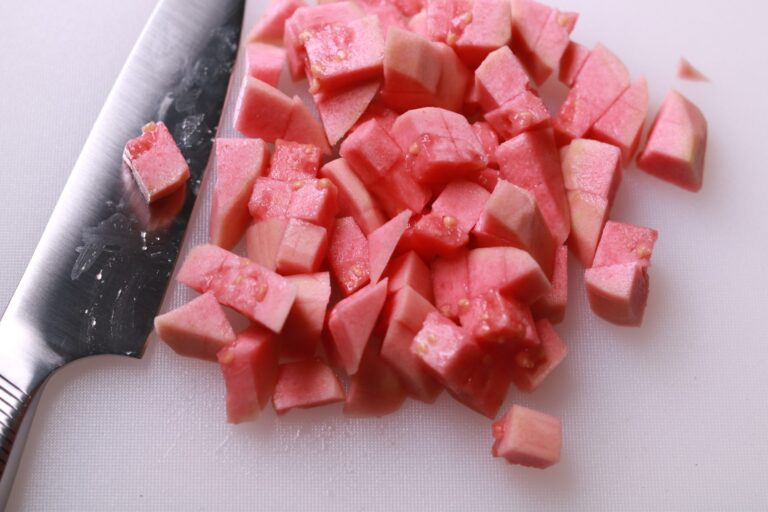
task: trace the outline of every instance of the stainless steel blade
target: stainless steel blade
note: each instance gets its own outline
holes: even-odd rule
[[[4,388],[34,389],[51,370],[75,359],[98,354],[121,354],[140,358],[152,326],[152,320],[161,304],[210,154],[212,142],[222,110],[240,37],[244,0],[161,0],[118,78],[81,153],[27,269],[0,323],[0,374],[9,384]],[[189,163],[192,176],[187,188],[150,209],[142,200],[137,187],[120,159],[125,142],[140,133],[142,125],[151,120],[162,120],[168,125]]]

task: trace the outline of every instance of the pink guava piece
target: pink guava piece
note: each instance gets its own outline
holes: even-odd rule
[[[465,250],[461,250],[456,257],[448,258],[436,258],[431,265],[433,289],[435,299],[434,304],[443,315],[449,318],[458,319],[463,310],[469,305],[470,293],[469,268],[468,259],[469,253]]]
[[[648,88],[645,77],[641,77],[633,83],[592,127],[589,132],[589,137],[619,147],[622,153],[622,162],[624,166],[629,165],[638,148],[643,128],[648,111]]]
[[[441,69],[435,47],[431,42],[415,33],[410,31],[394,28],[387,33],[384,58],[384,90],[391,93],[436,95]]]
[[[499,140],[498,136],[491,126],[486,121],[478,121],[472,124],[472,128],[481,144],[485,152],[489,167],[498,168],[498,163],[496,160],[496,152],[499,146]]]
[[[275,143],[274,151],[270,162],[269,177],[276,180],[287,181],[316,178],[322,155],[320,151],[316,146],[309,144],[305,144],[278,139]]]
[[[340,154],[355,173],[367,187],[371,187],[384,177],[402,157],[402,153],[396,142],[392,139],[387,131],[377,119],[370,119],[353,130],[340,146]]]
[[[551,280],[551,290],[537,301],[533,303],[531,307],[534,317],[538,319],[545,319],[554,324],[562,322],[564,318],[567,304],[568,288],[568,247],[564,245],[558,248],[555,255],[554,268]]]
[[[530,309],[518,301],[507,299],[494,289],[471,299],[469,305],[462,314],[460,318],[461,325],[473,336],[475,341],[490,354],[497,357],[509,358],[517,351],[524,348],[538,346],[540,343]]]
[[[407,286],[397,291],[392,298],[392,311],[384,340],[381,347],[381,356],[397,373],[409,394],[416,399],[429,403],[434,402],[442,388],[426,371],[419,359],[411,350],[412,341],[420,330],[426,318],[430,313],[435,312],[434,306],[420,294]]]
[[[213,293],[206,293],[176,309],[155,317],[154,326],[159,338],[163,341],[179,355],[201,359],[215,361],[217,352],[235,340],[235,334],[231,325]]]
[[[388,281],[384,280],[361,289],[336,304],[328,315],[328,329],[343,367],[348,375],[353,375],[357,372],[362,356],[387,296]]]
[[[278,415],[282,415],[295,408],[311,408],[344,401],[345,397],[343,388],[338,378],[331,369],[325,363],[318,359],[309,359],[280,365],[272,401],[274,409]]]
[[[504,457],[509,463],[542,469],[549,467],[559,462],[562,443],[562,428],[560,420],[556,417],[517,405],[513,405],[507,413],[500,419],[493,423],[492,432],[494,439],[492,450],[493,457]]]
[[[295,219],[290,219],[287,224],[275,259],[277,272],[283,275],[314,273],[318,271],[325,257],[328,241],[326,228]]]
[[[352,217],[344,217],[336,219],[328,250],[328,262],[332,274],[343,294],[348,296],[367,284],[370,280],[369,259],[369,249],[367,239]]]
[[[407,26],[408,30],[426,39],[429,35],[427,27],[427,18],[426,11],[422,9],[418,12],[408,21]]]
[[[273,0],[254,26],[248,36],[248,41],[252,43],[256,41],[274,43],[282,43],[284,32],[285,21],[299,8],[307,5],[301,0]]]
[[[405,210],[374,231],[368,236],[370,280],[372,284],[376,284],[380,279],[402,236],[408,226],[408,222],[412,214],[409,210]]]
[[[315,103],[321,119],[328,141],[332,146],[337,144],[359,120],[379,90],[381,83],[378,79],[340,89],[332,92],[320,93],[314,96]]]
[[[295,95],[291,101],[291,111],[288,123],[284,133],[281,138],[289,141],[293,141],[307,144],[311,144],[319,148],[326,155],[331,155],[331,149],[328,143],[323,127],[316,117],[310,112],[306,105]]]
[[[455,180],[448,184],[434,201],[432,205],[432,213],[439,215],[450,224],[456,223],[462,231],[469,233],[476,224],[482,213],[490,195],[481,185],[465,180]]]
[[[433,43],[436,49],[441,68],[440,80],[438,84],[434,105],[447,110],[455,112],[460,112],[463,106],[464,100],[472,77],[471,73],[452,48],[446,44],[440,43]]]
[[[568,87],[573,87],[577,77],[588,57],[590,52],[589,48],[576,42],[571,41],[568,45],[560,60],[560,66],[558,80]]]
[[[391,28],[406,28],[406,21],[403,15],[397,6],[386,0],[358,0],[365,12],[378,18],[382,35],[385,36]]]
[[[281,276],[253,262],[214,245],[201,245],[192,249],[178,273],[177,280],[202,294],[211,291],[220,303],[232,308],[276,333],[280,332],[296,297],[296,287]]]
[[[504,180],[499,180],[496,187],[489,197],[473,231],[474,235],[480,246],[509,245],[523,249],[532,255],[547,276],[552,274],[557,246],[545,222],[532,193]]]
[[[678,64],[677,73],[678,78],[685,80],[694,81],[709,82],[708,78],[691,64],[687,59],[681,57]]]
[[[511,21],[510,2],[506,0],[474,0],[471,4],[471,9],[469,13],[471,19],[456,40],[454,46],[459,57],[471,68],[475,68],[492,52],[498,48],[504,47],[509,43],[511,36]]]
[[[525,132],[499,146],[496,155],[500,170],[500,177],[533,193],[546,223],[558,246],[563,244],[568,237],[571,227],[570,211],[565,189],[559,156],[551,130],[542,129]]]
[[[286,213],[287,217],[306,221],[319,226],[330,227],[334,221],[338,210],[337,190],[334,184],[328,179],[322,178],[320,179],[297,180],[290,183],[292,191],[290,204]]]
[[[260,138],[272,144],[277,138],[284,138],[294,109],[294,103],[289,97],[275,87],[263,81],[252,77],[246,76],[243,81],[235,108],[235,117],[234,126],[237,131],[250,138]]]
[[[209,242],[229,250],[237,244],[245,232],[251,219],[248,207],[250,196],[256,179],[265,173],[269,157],[269,151],[264,141],[259,139],[224,139],[220,138],[215,141],[216,179],[213,191],[209,227]]]
[[[598,44],[593,48],[576,78],[574,85],[554,120],[555,132],[559,145],[564,145],[577,138],[583,137],[618,98],[629,85],[629,74],[625,66],[615,55],[602,45]]]
[[[483,170],[477,175],[474,177],[474,181],[485,189],[489,192],[492,192],[498,182],[500,175],[500,170],[490,167]]]
[[[291,201],[293,191],[290,183],[285,181],[272,179],[267,177],[256,177],[248,206],[251,215],[255,220],[259,220],[275,218],[286,218]]]
[[[621,180],[621,152],[617,147],[597,141],[585,139],[576,139],[569,146],[562,164],[564,181],[570,206],[571,222],[571,233],[568,244],[576,256],[586,267],[591,266],[600,236],[611,209],[615,195]]]
[[[534,51],[536,42],[538,41],[551,14],[555,9],[532,0],[511,0],[512,38],[510,45],[516,55],[528,58]]]
[[[355,2],[349,1],[342,1],[308,6],[298,8],[285,22],[283,43],[286,50],[289,69],[293,80],[299,80],[303,75],[307,58],[305,47],[306,42],[312,37],[315,32],[327,26],[342,22],[347,22],[364,17],[366,12]]]
[[[406,391],[396,371],[380,356],[378,347],[372,342],[366,349],[361,360],[358,372],[350,377],[343,412],[346,416],[359,417],[379,417],[394,413],[401,407],[407,396]],[[388,6],[393,9],[389,4],[380,4]]]
[[[256,418],[270,400],[276,384],[278,368],[278,353],[276,336],[270,332],[257,326],[253,326],[239,334],[233,343],[219,351],[217,356],[226,386],[226,406],[228,422],[235,424]]]
[[[497,289],[504,295],[515,299],[525,304],[531,304],[549,292],[551,286],[546,276],[532,256],[524,250],[512,247],[492,247],[475,249],[469,252],[468,259],[469,287],[469,296],[473,297],[481,295],[493,289]]]
[[[575,25],[578,15],[574,13],[563,13],[553,8],[534,47],[528,66],[533,81],[539,85],[546,81],[553,72],[558,67],[562,57],[570,42],[570,33]]]
[[[550,115],[540,97],[527,89],[496,109],[485,114],[484,118],[493,128],[502,140],[509,140],[524,132],[547,126],[550,122]]]
[[[644,263],[648,264],[652,255],[654,246],[658,238],[658,232],[650,228],[614,221],[607,221],[603,230],[593,263],[593,267],[608,266],[629,263]]]
[[[289,220],[282,218],[270,218],[256,221],[246,230],[246,253],[248,258],[255,263],[264,267],[271,271],[275,271],[277,266],[276,258]]]
[[[637,159],[638,167],[647,173],[693,192],[700,190],[702,184],[707,138],[707,123],[700,109],[677,91],[672,90],[668,93],[651,126],[644,148]]]
[[[430,40],[440,42],[451,44],[455,44],[458,39],[472,19],[472,0],[425,0],[424,5],[426,16],[427,33]]]
[[[475,73],[475,86],[477,90],[478,102],[484,112],[489,112],[499,108],[505,103],[530,88],[530,79],[519,60],[507,46],[502,46],[488,55],[479,66]]]
[[[544,318],[535,322],[536,333],[540,342],[536,347],[527,348],[517,353],[515,359],[515,366],[512,373],[512,380],[516,387],[522,391],[531,392],[538,388],[541,384],[562,361],[566,357],[568,349],[549,321]]]
[[[419,256],[414,251],[410,251],[392,260],[387,269],[384,276],[389,278],[389,288],[388,293],[391,295],[396,293],[401,289],[407,286],[414,290],[431,303],[434,301],[432,286],[431,272],[429,268]]]
[[[451,257],[457,254],[469,241],[468,232],[461,229],[453,216],[446,216],[431,212],[419,218],[412,228],[410,241],[413,248],[419,255],[428,260],[436,256],[445,257]]]
[[[373,187],[373,192],[387,215],[392,218],[405,210],[409,210],[417,214],[423,211],[431,197],[431,190],[425,185],[418,182],[413,178],[409,168],[405,165],[405,160],[401,159],[390,171],[386,176]]]
[[[404,16],[412,17],[416,15],[420,12],[422,12],[423,6],[423,0],[388,0],[399,9]]]
[[[284,49],[268,44],[255,42],[249,43],[246,47],[246,70],[248,76],[261,80],[274,87],[278,86],[281,72],[286,60],[286,53]]]
[[[324,165],[320,170],[319,175],[330,180],[337,188],[338,192],[339,216],[352,216],[363,231],[367,235],[385,223],[386,219],[377,203],[363,183],[351,169],[343,158],[339,158]]]
[[[142,135],[127,142],[123,155],[123,160],[131,171],[147,203],[152,203],[171,194],[182,187],[189,178],[189,169],[187,163],[172,136],[163,122],[151,122],[142,127]]]
[[[285,278],[297,287],[297,296],[280,336],[280,353],[283,357],[295,359],[305,359],[314,355],[319,345],[331,294],[330,274],[326,272],[289,276]]]
[[[647,262],[634,262],[621,264],[589,268],[585,272],[585,283],[590,306],[593,312],[602,318],[614,324],[626,326],[639,326],[642,322],[649,292],[649,285],[648,266]]]
[[[331,90],[382,76],[384,55],[384,40],[377,16],[367,16],[362,18],[322,26],[313,32],[304,44],[308,60],[308,74],[313,85],[317,83],[317,90]]]

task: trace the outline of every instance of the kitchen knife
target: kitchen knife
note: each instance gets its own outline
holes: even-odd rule
[[[121,72],[89,136],[18,287],[0,321],[0,510],[5,507],[37,398],[46,379],[59,367],[81,358],[103,354],[114,354],[140,358],[165,293],[211,152],[212,143],[226,98],[240,37],[245,0],[161,0],[155,10]],[[191,176],[185,188],[148,207],[121,158],[125,142],[139,134],[144,123],[159,120],[167,125],[188,162]]]

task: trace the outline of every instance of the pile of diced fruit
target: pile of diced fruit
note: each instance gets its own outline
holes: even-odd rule
[[[648,268],[657,234],[653,229],[608,220],[622,173],[638,149],[648,110],[648,88],[643,76],[633,81],[623,63],[602,44],[590,49],[569,40],[578,16],[528,0],[354,0],[308,6],[301,0],[275,0],[250,34],[247,47],[247,74],[238,93],[235,127],[245,138],[216,140],[213,200],[210,216],[210,244],[193,248],[177,273],[177,280],[202,295],[155,320],[156,332],[177,354],[219,362],[226,383],[228,420],[235,423],[252,418],[271,401],[276,413],[344,401],[345,415],[378,416],[395,412],[407,397],[431,404],[444,390],[461,403],[495,421],[511,385],[524,392],[533,392],[564,358],[568,350],[552,325],[564,319],[569,251],[585,268],[586,291],[592,310],[606,321],[629,326],[640,325],[649,292]],[[698,107],[672,90],[656,115],[637,162],[640,169],[694,192],[701,187],[707,125]],[[514,405],[493,424],[493,454],[519,464],[544,468],[560,460],[561,428],[559,418]],[[126,148],[125,157],[148,202],[165,197],[185,182],[189,169],[163,123],[151,123]],[[549,113],[536,88],[554,74],[570,89],[558,113]],[[320,119],[297,97],[289,97],[276,87],[286,62],[293,81],[305,80]],[[233,309],[252,323],[236,333],[221,306]],[[245,237],[245,256],[230,252]]]

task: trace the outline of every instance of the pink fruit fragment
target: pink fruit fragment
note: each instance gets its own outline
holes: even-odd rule
[[[685,80],[709,82],[708,78],[691,64],[687,59],[681,57],[678,64],[677,73],[678,78]]]
[[[522,92],[498,108],[487,113],[484,118],[493,128],[502,140],[507,140],[515,137],[521,133],[548,125],[550,121],[550,116],[541,98],[528,90]]]
[[[344,217],[336,220],[335,225],[328,249],[328,262],[333,276],[344,295],[350,295],[368,283],[370,278],[368,241],[352,217]]]
[[[586,139],[577,139],[572,142],[565,153],[563,161],[563,175],[569,201],[571,214],[571,234],[568,242],[571,249],[579,260],[586,266],[591,266],[602,231],[611,209],[615,195],[621,180],[621,152],[617,147],[600,142]]]
[[[246,72],[248,76],[261,80],[272,86],[277,87],[282,69],[285,63],[286,58],[286,54],[284,49],[269,44],[259,43],[249,43],[246,48]]]
[[[234,309],[276,333],[280,332],[296,297],[296,287],[284,278],[246,259],[213,245],[202,245],[193,248],[187,257],[177,275],[178,281],[201,293],[211,291],[219,302]]]
[[[511,20],[510,3],[506,0],[474,0],[471,4],[471,9],[468,14],[470,20],[456,40],[455,45],[456,52],[467,65],[473,68],[478,66],[487,55],[498,48],[506,46],[509,42],[511,37]]]
[[[498,163],[496,160],[496,151],[499,146],[499,139],[496,133],[487,122],[482,121],[478,121],[472,124],[472,128],[481,144],[485,152],[489,167],[498,168]]]
[[[231,325],[213,293],[205,293],[176,309],[156,317],[154,321],[154,327],[159,337],[179,355],[207,360],[215,361],[217,352],[235,340],[235,334]]]
[[[257,139],[216,139],[215,149],[216,165],[216,181],[214,186],[211,209],[209,238],[211,243],[229,249],[235,246],[242,237],[251,219],[248,208],[248,203],[256,178],[264,174],[268,162],[269,152],[263,140]]]
[[[273,179],[287,181],[316,178],[322,155],[318,147],[310,144],[305,144],[278,139],[275,143],[274,151],[270,162],[269,177]]]
[[[249,42],[257,41],[268,42],[282,42],[284,33],[284,25],[286,20],[300,7],[307,6],[302,0],[273,0],[254,26],[249,34],[248,39]]]
[[[490,194],[481,186],[473,182],[462,180],[455,180],[448,184],[432,204],[432,213],[439,215],[444,223],[455,224],[464,232],[469,233],[478,221],[489,198]]]
[[[431,403],[436,399],[442,388],[426,371],[420,362],[420,358],[411,351],[411,345],[428,314],[435,311],[434,307],[422,296],[409,287],[404,287],[395,294],[392,300],[393,304],[389,322],[381,349],[381,356],[399,376],[403,385],[411,396],[424,402]]]
[[[330,274],[326,272],[320,273],[290,276],[285,279],[297,286],[297,296],[280,336],[280,352],[283,357],[300,359],[310,357],[314,355],[320,342],[326,314],[331,294]]]
[[[546,223],[557,244],[563,244],[568,237],[571,227],[570,212],[565,190],[560,162],[551,130],[542,129],[523,133],[499,146],[496,156],[500,169],[500,177],[533,193]]]
[[[624,92],[600,119],[590,128],[589,137],[621,148],[623,165],[627,166],[631,161],[638,147],[642,131],[648,111],[648,88],[646,79],[641,77],[631,85]]]
[[[431,303],[433,300],[433,295],[431,273],[429,268],[419,256],[414,251],[410,251],[392,260],[387,269],[384,276],[389,278],[389,288],[388,293],[391,295],[406,287],[410,287]]]
[[[510,463],[543,469],[559,462],[562,442],[562,429],[560,420],[555,417],[514,404],[504,416],[493,424],[492,429],[494,440],[492,451],[494,457],[504,457]]]
[[[319,93],[313,97],[322,122],[328,142],[333,146],[340,141],[361,117],[379,90],[381,83],[378,79],[326,93]]]
[[[278,89],[265,82],[252,77],[246,77],[243,81],[235,108],[235,129],[247,137],[254,138],[260,138],[272,144],[277,138],[284,138],[294,107],[292,100]]]
[[[317,90],[327,90],[334,89],[381,76],[383,68],[384,48],[384,41],[377,16],[367,16],[362,18],[321,26],[304,43],[308,62],[309,76],[313,85],[317,84]]]
[[[535,325],[536,331],[540,344],[535,347],[530,347],[518,352],[514,360],[515,365],[512,375],[512,381],[519,390],[529,392],[534,391],[566,357],[568,351],[567,347],[547,319],[537,320]]]
[[[574,13],[562,13],[556,9],[552,9],[543,27],[527,65],[533,81],[538,84],[542,84],[558,66],[570,42],[570,34],[576,22],[578,15]]]
[[[531,255],[525,251],[514,247],[493,247],[475,249],[469,252],[468,260],[470,297],[479,296],[493,289],[497,289],[504,295],[518,300],[526,304],[532,303],[547,293],[550,289],[550,284],[546,276]]]
[[[329,179],[338,189],[339,215],[352,216],[365,234],[369,234],[386,222],[384,215],[375,200],[370,194],[364,184],[350,168],[343,158],[339,158],[323,166],[318,174],[322,177]]]
[[[530,85],[530,80],[521,63],[507,46],[502,46],[488,55],[476,70],[475,75],[475,86],[477,90],[478,102],[484,112],[489,112],[498,108],[505,103],[528,89]]]
[[[657,231],[653,229],[615,221],[607,221],[603,230],[593,263],[593,267],[597,267],[628,263],[648,263],[652,255],[653,249],[658,237]]]
[[[314,359],[280,365],[273,397],[273,407],[278,415],[282,415],[295,408],[311,408],[344,401],[344,391],[338,378],[328,366],[318,359]]]
[[[558,80],[568,87],[573,87],[577,77],[589,55],[590,51],[587,47],[578,43],[571,41],[567,47],[561,58],[560,63],[559,75]]]
[[[370,344],[363,355],[358,372],[350,377],[343,411],[345,415],[357,417],[379,417],[393,413],[400,408],[406,397],[406,392],[397,373],[379,354],[378,347],[374,344]]]
[[[632,326],[639,326],[642,322],[649,291],[649,279],[647,271],[647,262],[635,262],[590,268],[585,271],[585,283],[590,306],[593,312],[602,318],[617,325]]]
[[[246,230],[246,253],[248,258],[255,263],[273,271],[276,269],[277,265],[276,261],[285,230],[289,220],[282,218],[270,218],[256,221]]]
[[[295,219],[290,219],[287,224],[276,257],[276,269],[281,275],[302,274],[312,273],[318,271],[324,259],[328,241],[326,228]]]
[[[393,28],[387,34],[384,58],[384,90],[388,93],[415,94],[433,95],[437,93],[437,87],[440,79],[441,69],[435,46],[426,39],[410,31]]]
[[[319,226],[330,227],[335,219],[338,209],[337,190],[334,184],[329,180],[322,178],[318,179],[297,180],[290,183],[292,191],[290,204],[286,213],[288,217],[307,221]]]
[[[286,218],[289,206],[291,202],[293,191],[290,183],[280,180],[263,177],[256,178],[248,205],[251,216],[256,220],[282,218]]]
[[[376,284],[365,287],[339,302],[332,309],[328,318],[328,329],[331,335],[335,350],[338,354],[342,366],[348,375],[353,375],[357,372],[362,356],[387,296],[387,279]]]
[[[461,324],[473,337],[475,341],[491,355],[509,359],[518,349],[539,346],[539,340],[530,309],[517,301],[504,298],[495,288],[483,294],[472,298],[468,307],[461,315],[460,320]]]
[[[637,158],[639,168],[650,174],[690,191],[698,191],[702,185],[707,138],[707,123],[699,108],[678,92],[673,90],[668,93],[657,114],[650,129],[645,147]]]
[[[252,327],[240,333],[232,344],[220,350],[217,355],[226,387],[226,405],[228,422],[235,424],[257,417],[269,401],[274,391],[278,369],[278,353],[276,337],[271,333],[257,326]]]
[[[548,20],[554,9],[533,0],[511,0],[512,34],[512,39],[510,45],[515,54],[526,60],[531,60],[535,48],[536,42],[540,39]]]
[[[555,131],[559,145],[566,145],[572,140],[584,136],[595,122],[604,114],[629,85],[629,75],[625,66],[615,55],[602,45],[598,44],[593,48],[576,78],[574,85],[554,120]]]
[[[376,119],[371,119],[356,127],[342,143],[340,147],[340,154],[365,185],[370,188],[385,176],[402,157],[401,150],[381,123]]]
[[[131,171],[147,203],[151,203],[169,195],[183,186],[189,176],[189,169],[186,161],[164,123],[160,122],[156,123],[151,122],[142,127],[142,135],[127,142],[123,155],[123,160]]]
[[[310,144],[317,146],[325,155],[331,155],[331,149],[329,145],[323,128],[321,124],[302,101],[298,97],[294,96],[291,101],[291,110],[289,120],[282,138],[287,140]]]
[[[532,255],[547,276],[551,275],[557,246],[544,221],[533,194],[504,180],[499,180],[493,192],[490,196],[474,229],[473,234],[481,246],[509,245],[523,249]]]
[[[469,307],[470,289],[468,259],[468,252],[463,249],[453,258],[438,258],[433,261],[431,266],[435,301],[435,305],[444,316],[457,320],[464,308]]]
[[[551,280],[551,290],[537,301],[532,304],[531,308],[534,315],[537,319],[545,318],[554,324],[560,322],[564,319],[568,293],[568,247],[564,245],[558,248],[555,257],[554,268]]]
[[[374,231],[368,236],[370,281],[373,284],[377,283],[382,275],[403,234],[408,226],[408,222],[412,214],[407,210],[402,212]]]

